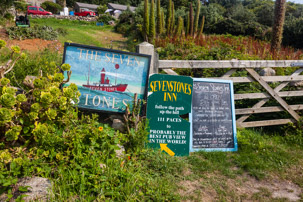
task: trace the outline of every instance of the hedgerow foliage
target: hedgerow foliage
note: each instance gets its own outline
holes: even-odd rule
[[[49,199],[53,201],[105,201],[109,200],[116,201],[129,201],[137,200],[174,201],[179,199],[173,190],[169,177],[181,172],[182,165],[179,159],[173,159],[157,151],[152,151],[144,148],[147,136],[146,126],[144,120],[134,128],[129,128],[129,134],[123,134],[114,130],[106,125],[99,123],[97,115],[81,115],[76,106],[79,95],[76,85],[72,84],[63,88],[59,88],[64,81],[63,71],[69,72],[71,66],[64,64],[58,68],[53,64],[42,69],[27,91],[19,94],[8,78],[0,77],[0,196],[6,192],[7,201],[15,199],[21,200],[24,196],[19,194],[25,188],[15,186],[19,179],[26,176],[38,176],[45,177],[51,180],[53,185]],[[124,146],[127,153],[118,159],[115,150],[120,149],[120,145]],[[0,40],[0,47],[6,46],[4,42]],[[16,50],[20,54],[20,49],[13,47],[12,51]],[[138,115],[139,111],[133,112],[129,113]],[[132,115],[128,120],[132,122]]]
[[[37,25],[29,28],[15,27],[10,27],[6,29],[10,39],[16,39],[20,40],[27,39],[31,39],[38,38],[46,40],[54,40],[58,38],[59,34],[59,32],[51,27],[49,26],[39,26]]]
[[[55,14],[59,13],[62,9],[62,7],[58,4],[51,1],[46,1],[42,3],[41,6],[41,7],[47,11],[49,11],[53,13],[54,14]]]
[[[72,101],[77,102],[77,98],[79,97],[79,93],[77,90],[77,86],[73,84],[61,90],[59,88],[60,83],[63,81],[64,77],[62,73],[55,73],[55,75],[41,76],[35,79],[34,84],[34,89],[33,89],[25,94],[16,94],[16,89],[10,86],[9,87],[10,80],[6,78],[2,78],[0,81],[0,103],[2,107],[0,109],[0,134],[1,140],[5,140],[6,146],[13,144],[17,141],[22,144],[29,143],[28,140],[35,140],[35,142],[53,142],[53,136],[59,128],[70,125],[71,120],[76,119],[72,102]],[[70,67],[66,64],[61,67],[66,70]]]

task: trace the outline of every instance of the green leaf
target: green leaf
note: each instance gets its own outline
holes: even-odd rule
[[[12,182],[10,181],[6,181],[6,182],[1,185],[5,187],[12,185]]]
[[[13,197],[13,194],[7,194],[7,198],[10,199]]]
[[[23,202],[26,201],[22,199],[24,198],[29,195],[21,195],[17,197],[15,201],[18,202]]]
[[[29,186],[19,186],[19,188],[18,188],[20,192],[26,192],[29,190],[27,189],[32,187]]]

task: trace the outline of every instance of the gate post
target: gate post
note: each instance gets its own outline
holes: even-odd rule
[[[143,42],[143,43],[138,44],[136,48],[137,48],[137,53],[145,54],[147,55],[151,55],[151,60],[150,69],[149,73],[152,74],[158,73],[158,55],[159,54],[155,53],[154,47],[155,46],[147,42]]]

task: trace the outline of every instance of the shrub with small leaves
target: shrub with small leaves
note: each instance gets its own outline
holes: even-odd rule
[[[22,129],[22,127],[20,126],[13,126],[12,128],[8,130],[5,134],[6,140],[9,141],[17,140],[20,133]]]
[[[43,106],[46,106],[52,103],[53,99],[53,95],[52,97],[51,93],[47,92],[41,92],[40,100]]]
[[[26,102],[27,100],[26,96],[24,95],[26,94],[19,94],[19,96],[18,94],[16,98],[18,102],[23,103],[21,102]]]
[[[0,108],[0,126],[6,124],[4,123],[10,122],[14,114],[13,113],[10,109],[4,108]]]
[[[20,53],[21,51],[19,46],[11,46],[11,50],[15,53]]]
[[[11,40],[12,39],[20,39],[18,40],[29,39],[38,38],[46,40],[53,40],[57,39],[59,34],[56,30],[49,26],[34,26],[29,28],[15,27],[10,27],[6,29],[7,32]]]
[[[34,134],[34,137],[37,142],[38,140],[38,139],[48,134],[48,128],[46,124],[43,124],[39,123],[37,124],[36,125],[36,126],[32,133]]]
[[[2,78],[1,80],[0,78],[0,82],[1,86],[7,86],[10,82],[10,80],[6,78]]]
[[[6,94],[1,95],[0,100],[0,104],[4,107],[11,107],[16,104],[16,100],[14,96],[14,95],[8,93],[4,93]]]
[[[0,49],[6,46],[6,42],[4,40],[0,40]]]
[[[55,135],[58,128],[64,128],[69,125],[72,121],[77,119],[76,109],[73,105],[80,95],[77,86],[73,84],[62,89],[59,88],[64,78],[63,73],[59,73],[55,73],[54,75],[41,76],[36,78],[33,83],[33,88],[24,94],[20,94],[16,95],[16,88],[10,87],[10,80],[6,78],[2,78],[0,82],[0,139],[5,141],[5,147],[9,147],[11,143],[17,141],[19,145],[25,144],[23,143],[30,144],[33,139],[37,142],[44,142],[45,137],[49,135],[51,137]],[[65,70],[69,70],[71,65],[65,64],[61,68]],[[18,52],[18,48],[12,48],[17,52]],[[61,70],[57,69],[58,72]]]
[[[61,83],[62,82],[64,78],[63,74],[59,73],[56,73],[53,78],[54,81],[56,82],[60,82]]]
[[[68,64],[62,64],[62,66],[61,67],[63,71],[70,71],[71,66]]]

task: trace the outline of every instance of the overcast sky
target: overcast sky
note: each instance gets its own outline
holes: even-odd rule
[[[288,0],[286,1],[293,2],[303,4],[303,0]]]

